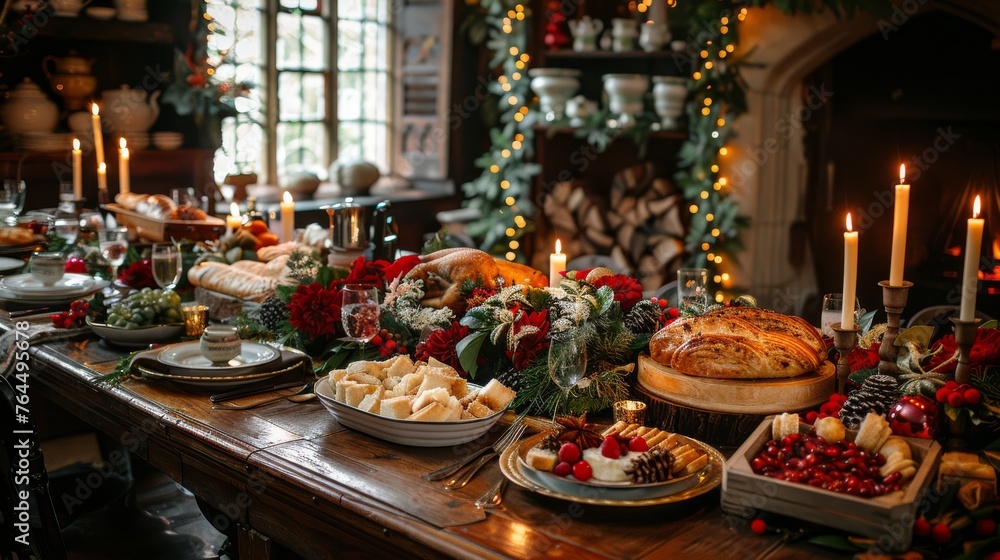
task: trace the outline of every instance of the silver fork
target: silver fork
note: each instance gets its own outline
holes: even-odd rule
[[[499,441],[494,445],[492,451],[483,456],[463,473],[450,480],[445,484],[445,488],[449,490],[454,490],[459,489],[468,484],[481,467],[505,450],[511,445],[520,439],[527,427],[523,422],[517,426],[511,433],[511,437],[504,441],[501,446]]]
[[[453,464],[423,475],[422,478],[429,481],[436,481],[443,480],[453,475],[472,462],[481,455],[492,449],[496,454],[506,448],[505,442],[509,443],[515,440],[510,439],[514,431],[518,426],[522,425],[527,414],[527,410],[520,415],[496,441],[492,446],[485,447],[475,452],[461,460]]]

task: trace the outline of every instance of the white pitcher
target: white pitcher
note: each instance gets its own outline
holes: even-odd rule
[[[617,18],[612,20],[612,50],[615,52],[626,52],[635,50],[638,33],[635,20],[624,18]]]
[[[574,38],[573,47],[573,51],[582,52],[593,51],[597,49],[597,36],[603,31],[604,27],[603,21],[591,18],[585,14],[582,18],[567,23]]]

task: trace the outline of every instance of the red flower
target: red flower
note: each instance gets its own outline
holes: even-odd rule
[[[537,327],[539,331],[524,336],[518,340],[514,349],[506,351],[506,355],[513,363],[516,370],[521,371],[529,365],[539,353],[547,351],[549,344],[548,334],[550,325],[547,319],[547,309],[537,312],[523,313],[512,327],[515,336],[528,326]]]
[[[619,302],[623,312],[629,312],[635,304],[643,298],[642,287],[640,283],[635,279],[627,275],[621,274],[615,274],[598,278],[592,283],[595,287],[599,288],[606,285],[611,287],[614,292],[615,300]]]
[[[200,87],[206,85],[206,78],[200,74],[194,74],[189,76],[188,76],[187,80],[189,84],[193,87]]]
[[[134,289],[148,288],[158,288],[153,275],[150,259],[143,259],[134,262],[119,272],[118,277],[124,284]]]
[[[482,304],[485,300],[494,295],[497,291],[482,287],[475,287],[466,298],[466,311],[467,311]]]
[[[86,274],[87,270],[86,261],[78,257],[72,256],[67,259],[64,271],[67,273],[73,273]]]
[[[375,263],[384,263],[384,261],[369,262],[362,256],[354,260],[348,276],[341,282],[345,284],[366,284],[375,286],[379,288],[383,287],[382,265],[378,265]]]
[[[468,374],[461,366],[456,348],[457,344],[470,333],[470,329],[466,326],[461,325],[457,321],[453,321],[450,327],[446,329],[439,329],[432,332],[425,341],[418,344],[414,354],[417,359],[425,361],[432,357],[455,368],[463,376],[468,378]]]
[[[383,270],[383,276],[386,281],[390,282],[410,272],[416,265],[420,263],[420,256],[416,255],[410,255],[401,257],[390,264],[387,263]]]
[[[848,357],[850,372],[854,372],[874,367],[878,364],[880,360],[879,356],[880,342],[876,342],[871,345],[869,349],[866,350],[856,345]]]
[[[341,291],[339,287],[323,288],[320,283],[315,282],[308,285],[300,285],[292,296],[289,307],[289,321],[294,327],[314,340],[325,336],[332,336],[336,334],[337,326],[340,321],[341,305]]]
[[[1000,329],[978,329],[976,339],[971,349],[969,358],[971,368],[976,368],[982,365],[993,364],[1000,362]],[[956,354],[958,350],[957,344],[953,335],[946,335],[939,340],[937,344],[941,347],[940,351],[932,357],[928,368],[933,370]],[[943,373],[954,372],[957,364],[957,357],[938,371]]]

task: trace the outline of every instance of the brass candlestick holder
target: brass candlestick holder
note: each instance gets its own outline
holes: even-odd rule
[[[839,359],[836,368],[838,384],[838,392],[844,395],[846,388],[846,383],[850,373],[849,356],[852,350],[856,347],[860,330],[857,326],[851,329],[842,329],[840,321],[830,325],[834,333],[834,344],[839,354]]]
[[[968,383],[969,377],[970,361],[969,356],[977,336],[977,332],[981,319],[975,319],[968,321],[952,318],[951,320],[954,324],[955,338],[958,349],[958,362],[955,373],[955,382],[960,384]]]
[[[898,352],[894,342],[899,332],[900,316],[906,305],[909,290],[913,284],[907,281],[903,281],[901,286],[891,286],[888,281],[882,281],[878,283],[882,287],[883,297],[883,303],[887,316],[887,329],[883,336],[879,352],[880,362],[878,366],[878,372],[883,375],[898,376],[898,369],[896,363]]]

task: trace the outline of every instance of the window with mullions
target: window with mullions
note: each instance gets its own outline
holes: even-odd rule
[[[261,179],[273,182],[288,171],[303,169],[313,171],[324,177],[331,161],[365,159],[387,171],[389,156],[388,127],[390,45],[388,0],[208,0],[210,13],[227,32],[224,38],[214,37],[220,47],[235,49],[216,70],[225,75],[251,76],[257,87],[238,116],[223,123],[223,146],[216,158],[216,175],[220,180],[228,173],[252,171],[262,174]]]

